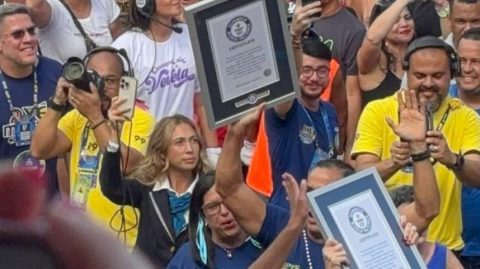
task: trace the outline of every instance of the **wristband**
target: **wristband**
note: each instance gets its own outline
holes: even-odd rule
[[[430,151],[428,149],[423,152],[416,154],[411,154],[411,158],[413,162],[417,162],[425,160],[431,157]]]
[[[104,118],[104,119],[91,127],[92,130],[94,130],[101,125],[107,122],[109,120],[107,119]]]
[[[67,106],[67,105],[63,104],[65,105],[58,104],[53,101],[53,97],[52,97],[48,99],[47,104],[49,108],[53,110],[58,112],[62,112],[62,113],[66,110]]]

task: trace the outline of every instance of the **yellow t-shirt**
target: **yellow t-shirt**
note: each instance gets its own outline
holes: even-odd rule
[[[399,140],[388,125],[386,121],[387,115],[398,125],[398,106],[396,94],[384,99],[374,101],[368,104],[362,113],[358,126],[354,144],[351,155],[354,157],[363,153],[376,154],[381,160],[390,159],[390,148],[393,142]],[[428,229],[427,240],[436,241],[456,250],[463,248],[463,241],[461,237],[462,229],[461,206],[461,183],[452,171],[436,161],[434,168],[441,199],[439,215],[433,220]],[[480,152],[480,118],[475,112],[462,104],[460,100],[447,96],[436,113],[434,113],[434,127],[438,128],[445,114],[448,114],[442,129],[441,130],[452,152],[465,154],[473,151]],[[412,185],[413,174],[399,170],[385,183],[389,190],[406,184]]]
[[[98,167],[93,175],[95,184],[86,192],[86,211],[97,221],[102,225],[113,231],[122,230],[122,218],[119,211],[120,207],[112,202],[102,194],[99,184],[98,176],[100,172],[102,155],[100,154],[98,145],[93,131],[88,127],[88,139],[86,130],[88,120],[76,110],[72,110],[61,119],[58,127],[72,143],[70,162],[70,194],[72,200],[74,190],[80,176],[81,167],[86,167],[85,162],[81,161],[80,155],[83,154],[83,160],[88,159],[95,164],[87,167],[93,167],[98,160]],[[155,122],[154,118],[147,112],[139,108],[135,108],[134,116],[131,122],[125,122],[122,129],[121,138],[122,143],[144,154],[146,150],[148,139],[153,129]],[[137,228],[131,228],[138,224],[139,214],[132,207],[124,206],[125,218],[124,229],[129,229],[127,233],[127,246],[133,246],[135,242],[137,234]],[[133,124],[133,127],[130,134],[130,129]],[[119,236],[123,239],[123,233]]]

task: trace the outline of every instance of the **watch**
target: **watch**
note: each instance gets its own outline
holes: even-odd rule
[[[117,143],[109,140],[107,144],[106,151],[107,149],[107,152],[113,153],[118,152],[118,151],[120,147],[121,146]]]
[[[464,156],[460,154],[455,154],[456,158],[455,163],[450,167],[449,168],[456,171],[460,171],[463,168],[464,164]]]
[[[53,101],[54,98],[52,97],[50,97],[47,102],[48,107],[55,111],[60,112],[64,112],[66,110],[67,106],[67,105],[63,104],[65,105],[58,104]]]

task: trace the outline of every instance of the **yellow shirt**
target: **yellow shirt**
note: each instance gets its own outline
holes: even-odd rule
[[[396,94],[386,98],[369,103],[364,110],[360,118],[353,148],[351,153],[352,157],[365,153],[373,154],[384,160],[391,158],[390,149],[393,142],[399,140],[385,121],[388,115],[398,125],[398,106]],[[433,220],[428,229],[427,240],[436,241],[456,250],[463,248],[463,241],[461,237],[462,229],[461,206],[461,183],[452,171],[436,161],[434,168],[441,199],[439,215]],[[448,96],[434,114],[434,125],[436,130],[450,106],[446,120],[441,130],[452,152],[465,154],[474,151],[480,152],[480,118],[474,111],[462,104],[460,100]],[[412,186],[413,174],[399,170],[385,183],[388,189],[392,189],[407,184]]]
[[[76,194],[74,192],[80,177],[81,172],[86,170],[82,168],[87,166],[82,162],[80,156],[82,154],[83,161],[86,157],[95,164],[90,167],[98,167],[89,171],[95,171],[92,174],[94,185],[85,192],[85,203],[86,211],[97,221],[111,230],[116,231],[120,230],[129,229],[127,233],[127,245],[133,246],[135,242],[137,234],[137,228],[131,228],[137,225],[139,217],[138,210],[134,211],[132,207],[124,206],[125,216],[125,223],[122,229],[122,218],[119,211],[120,207],[109,200],[102,193],[99,184],[98,175],[100,171],[101,161],[101,156],[94,132],[88,127],[88,139],[85,131],[88,120],[76,110],[72,110],[61,119],[58,127],[72,143],[70,162],[70,193],[71,201]],[[146,150],[148,138],[153,129],[155,122],[154,118],[147,112],[139,108],[135,108],[134,116],[131,122],[125,122],[122,129],[121,136],[122,143],[144,154]],[[133,127],[130,134],[130,129],[133,124]],[[123,239],[123,233],[119,236]]]

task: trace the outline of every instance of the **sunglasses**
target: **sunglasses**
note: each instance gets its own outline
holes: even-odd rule
[[[36,26],[33,26],[26,28],[13,31],[13,32],[5,34],[3,35],[11,36],[16,40],[18,40],[23,39],[26,33],[27,33],[31,36],[36,36],[38,29]]]

